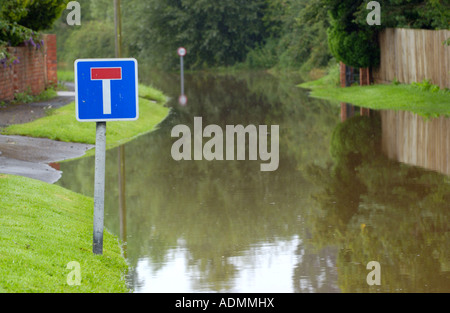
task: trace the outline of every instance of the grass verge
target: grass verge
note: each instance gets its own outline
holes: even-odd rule
[[[29,123],[12,125],[5,128],[1,133],[9,135],[19,135],[35,137],[39,137],[68,142],[78,142],[82,143],[95,144],[95,122],[77,122],[75,115],[75,103],[73,102],[65,106],[51,111],[48,116],[36,120]],[[135,121],[116,121],[107,123],[107,148],[109,149],[125,143],[144,133],[151,131],[156,125],[164,119],[170,109],[163,106],[167,98],[159,91],[150,87],[139,85],[139,118]],[[93,154],[92,150],[90,150],[88,155]]]
[[[322,88],[326,88],[339,87],[340,83],[339,70],[339,66],[333,66],[328,68],[327,73],[327,74],[317,79],[310,81],[305,82],[299,85],[300,87],[310,89]]]
[[[93,199],[88,197],[72,192],[61,187],[22,177],[0,174],[0,292],[14,292],[18,293],[33,292],[39,293],[68,292],[128,292],[124,277],[127,269],[127,265],[122,255],[116,238],[105,230],[103,255],[93,255],[92,247]],[[73,268],[68,267],[68,263],[74,261],[80,263],[80,285],[69,285],[68,280],[73,281],[72,274]]]
[[[74,71],[72,70],[57,70],[57,73],[58,81],[67,82],[74,82]]]
[[[407,110],[427,118],[431,117],[450,116],[450,93],[443,90],[436,92],[426,90],[422,90],[412,85],[400,84],[382,84],[366,86],[355,86],[344,88],[336,87],[336,78],[334,72],[318,80],[300,84],[299,87],[310,89],[312,90],[310,94],[311,97],[325,99],[334,102],[346,102],[358,106],[378,110]]]

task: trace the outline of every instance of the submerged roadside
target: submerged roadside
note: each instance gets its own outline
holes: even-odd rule
[[[59,178],[61,173],[47,164],[94,154],[95,134],[95,122],[78,122],[75,117],[75,108],[74,97],[69,96],[64,98],[59,97],[42,103],[29,104],[8,108],[9,113],[9,119],[3,118],[4,127],[0,129],[0,167],[0,173],[21,175],[42,180],[46,182],[54,183]],[[140,85],[139,90],[140,117],[137,121],[129,122],[108,122],[107,149],[116,147],[152,130],[167,116],[169,108],[165,107],[166,97],[159,91],[148,86]],[[26,120],[26,123],[14,123],[15,120]]]
[[[26,136],[4,135],[0,135],[0,173],[16,175],[37,179],[49,183],[54,183],[61,178],[61,172],[50,165],[53,163],[68,159],[79,157],[85,154],[87,150],[91,149],[94,145],[82,144],[77,144],[52,140],[45,138],[34,138]],[[12,125],[29,123],[40,118],[47,117],[51,111],[60,108],[74,101],[74,87],[72,83],[67,83],[64,91],[54,91],[56,96],[42,101],[33,102],[18,104],[14,104],[0,108],[0,133],[2,133],[2,128],[7,128]]]

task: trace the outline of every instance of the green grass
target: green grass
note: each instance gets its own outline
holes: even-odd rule
[[[436,92],[429,91],[421,89],[412,85],[399,84],[395,85],[382,84],[366,86],[355,86],[344,88],[336,87],[335,80],[329,77],[325,77],[318,80],[298,85],[303,88],[307,88],[312,90],[310,96],[312,97],[324,99],[334,102],[346,102],[358,106],[378,110],[407,110],[422,116],[427,117],[450,116],[450,93],[443,90]]]
[[[19,93],[15,93],[14,95],[14,99],[10,101],[0,101],[0,107],[3,106],[16,105],[42,101],[49,100],[56,97],[57,95],[57,91],[53,88],[48,88],[36,95],[32,95],[31,93],[31,89],[29,87],[26,91]]]
[[[66,70],[58,70],[57,73],[58,81],[67,82],[74,82],[74,71]]]
[[[73,102],[65,106],[54,110],[47,116],[25,124],[10,125],[2,131],[3,134],[12,135],[18,135],[47,138],[62,141],[95,144],[95,122],[77,122],[75,115],[75,103]],[[140,85],[139,90],[139,118],[135,121],[116,121],[107,123],[107,149],[112,148],[122,144],[131,140],[138,136],[150,131],[160,122],[164,119],[170,109],[162,105],[167,99],[161,92],[149,87]],[[93,150],[89,150],[88,155],[92,154]]]
[[[124,278],[127,270],[127,265],[122,255],[118,241],[113,235],[105,230],[104,237],[103,255],[93,255],[92,250],[93,210],[93,199],[76,193],[58,186],[49,184],[28,178],[0,174],[0,292],[14,292],[18,293],[33,292],[39,293],[68,292],[128,292]],[[80,285],[69,285],[66,280],[73,269],[67,268],[67,264],[73,261],[78,262],[80,266],[81,281]]]
[[[338,87],[340,84],[339,70],[339,66],[333,66],[328,69],[328,73],[324,76],[316,80],[305,82],[299,85],[299,86],[303,88],[312,89],[330,87]]]
[[[150,100],[155,101],[162,103],[164,103],[167,101],[167,97],[160,91],[152,87],[151,87],[141,84],[138,85],[139,97]]]

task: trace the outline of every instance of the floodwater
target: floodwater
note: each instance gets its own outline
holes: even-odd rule
[[[449,226],[450,180],[448,176],[388,160],[377,148],[376,134],[382,130],[378,123],[366,123],[362,131],[340,132],[340,136],[333,136],[341,123],[339,105],[308,98],[308,92],[294,86],[301,81],[294,77],[276,78],[263,72],[229,75],[216,75],[201,73],[186,75],[185,89],[188,100],[187,106],[181,107],[177,102],[180,81],[177,75],[153,75],[142,70],[141,77],[170,96],[171,112],[156,131],[142,136],[123,146],[125,157],[125,207],[119,208],[118,148],[107,151],[105,222],[106,228],[126,241],[125,253],[131,268],[126,281],[135,292],[446,292],[450,292],[450,231]],[[203,127],[214,123],[225,129],[225,125],[279,125],[279,168],[275,171],[260,171],[261,160],[173,160],[171,153],[172,144],[178,139],[170,137],[174,125],[185,124],[193,131],[195,117],[203,117]],[[58,185],[93,196],[94,158],[90,157],[61,164],[63,175]],[[357,145],[349,153],[331,157],[331,148],[343,151],[353,143]],[[363,158],[356,150],[362,145],[372,151]],[[379,267],[366,267],[370,261],[378,261]]]

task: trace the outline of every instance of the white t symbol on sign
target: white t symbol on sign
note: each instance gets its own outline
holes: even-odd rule
[[[91,68],[91,80],[101,80],[102,82],[103,114],[111,114],[111,80],[122,80],[122,67],[112,67],[108,68],[106,67],[104,68]]]

